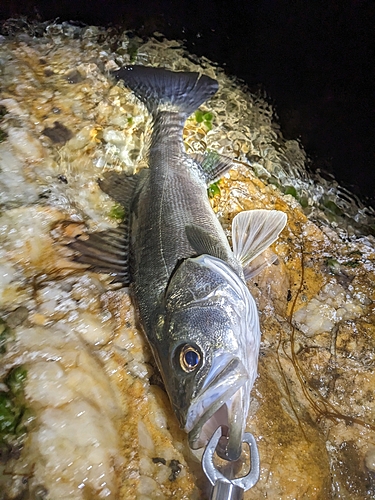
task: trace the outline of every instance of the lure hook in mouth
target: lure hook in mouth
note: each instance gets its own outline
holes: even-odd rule
[[[219,444],[222,434],[220,426],[213,435],[207,445],[202,457],[202,467],[205,474],[213,487],[211,498],[242,498],[243,492],[249,490],[258,482],[260,475],[260,463],[259,454],[255,438],[251,433],[244,433],[241,444],[245,443],[249,446],[251,463],[249,471],[245,476],[233,479],[229,479],[216,468],[214,462],[214,455],[218,450]]]

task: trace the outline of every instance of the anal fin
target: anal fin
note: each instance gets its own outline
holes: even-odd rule
[[[133,197],[134,191],[139,179],[139,174],[131,175],[126,175],[124,172],[120,173],[113,171],[108,171],[103,176],[103,178],[98,181],[98,183],[103,192],[104,192],[110,196],[124,207],[126,213],[130,213],[130,205]]]

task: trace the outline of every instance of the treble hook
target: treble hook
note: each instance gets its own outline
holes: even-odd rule
[[[251,467],[247,475],[239,478],[231,479],[226,478],[214,465],[213,457],[219,441],[222,435],[220,426],[213,435],[207,445],[202,458],[202,466],[203,470],[213,487],[211,495],[211,500],[242,500],[244,493],[255,485],[259,479],[260,473],[260,465],[258,448],[254,436],[250,433],[244,433],[243,442],[248,444],[250,449]]]

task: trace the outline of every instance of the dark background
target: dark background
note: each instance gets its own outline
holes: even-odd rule
[[[169,38],[184,40],[189,51],[198,55],[203,55],[225,67],[227,72],[244,80],[251,89],[263,87],[276,108],[285,138],[299,138],[310,157],[312,170],[319,168],[333,173],[340,182],[375,206],[375,1],[343,0],[321,2],[317,0],[258,0],[59,0],[0,0],[0,19],[22,15],[43,21],[56,18],[100,25],[123,25],[125,29],[134,29],[142,36],[148,36],[157,30]]]

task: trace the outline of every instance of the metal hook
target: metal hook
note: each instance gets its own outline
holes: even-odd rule
[[[251,467],[249,472],[246,476],[233,479],[226,478],[221,472],[216,469],[213,459],[215,451],[222,434],[220,426],[213,435],[207,445],[202,458],[202,466],[203,470],[210,482],[214,486],[210,500],[241,500],[243,497],[243,493],[253,487],[259,479],[260,473],[260,468],[259,453],[255,439],[251,433],[244,433],[243,442],[248,444],[250,449],[251,463]]]

